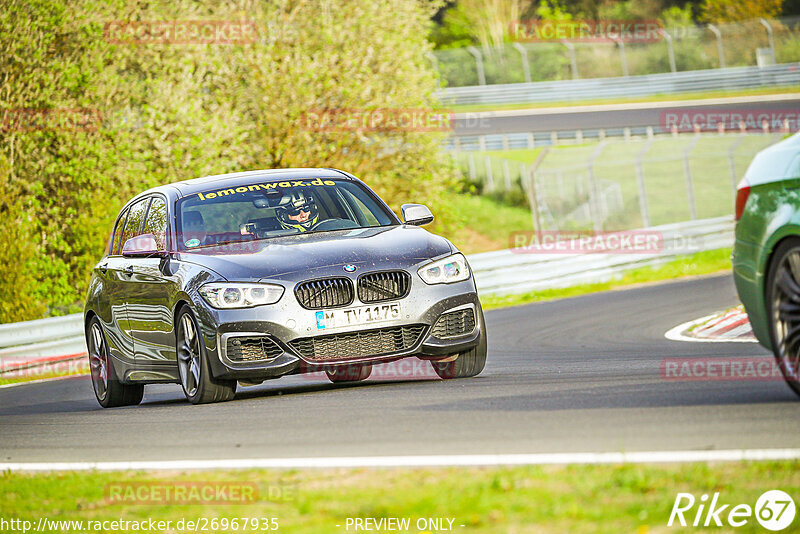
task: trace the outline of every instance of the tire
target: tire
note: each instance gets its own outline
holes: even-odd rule
[[[188,400],[193,404],[201,404],[226,401],[233,399],[235,395],[237,384],[236,380],[216,380],[212,375],[204,344],[201,337],[199,326],[196,319],[188,306],[183,306],[179,311],[176,317],[176,347],[177,361],[181,385]]]
[[[781,243],[773,254],[766,281],[766,310],[772,347],[779,367],[788,385],[796,394],[800,396],[800,239],[790,239]]]
[[[358,363],[353,365],[343,365],[337,366],[331,370],[326,370],[327,377],[331,382],[335,383],[354,382],[366,380],[370,376],[372,369],[372,365],[368,364],[359,365]]]
[[[482,372],[485,366],[488,348],[486,331],[484,318],[482,310],[478,305],[479,324],[481,330],[478,344],[470,350],[462,353],[457,353],[456,360],[445,362],[431,361],[434,370],[440,378],[445,379],[463,378],[476,376]]]
[[[113,359],[110,355],[106,338],[100,320],[95,316],[89,322],[85,330],[91,378],[94,392],[99,404],[104,408],[109,408],[140,404],[143,398],[144,390],[144,384],[125,384],[120,381],[114,368]]]

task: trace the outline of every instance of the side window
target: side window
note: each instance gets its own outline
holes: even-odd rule
[[[117,220],[115,228],[113,232],[112,239],[110,254],[115,255],[119,255],[121,250],[121,246],[120,239],[122,232],[123,228],[125,224],[128,211],[126,208],[120,215]]]
[[[146,217],[144,233],[154,234],[159,251],[166,251],[167,211],[165,201],[159,197],[154,197],[151,203]]]
[[[150,198],[145,198],[132,205],[129,211],[120,243],[120,252],[123,248],[126,241],[131,238],[140,235],[142,231],[144,219],[147,207],[150,201]]]

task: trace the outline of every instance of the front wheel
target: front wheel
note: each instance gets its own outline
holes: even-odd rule
[[[236,380],[215,380],[212,376],[197,321],[188,306],[184,306],[180,311],[177,317],[176,340],[177,359],[181,384],[187,399],[194,404],[200,404],[232,400],[235,394],[237,384]]]
[[[768,272],[767,283],[767,311],[773,350],[779,366],[787,383],[796,394],[800,395],[800,239],[791,239],[782,243],[776,250]]]
[[[119,381],[114,368],[100,320],[95,315],[89,323],[86,330],[86,336],[91,378],[94,391],[99,404],[105,408],[117,407],[131,405],[137,405],[142,401],[144,390],[144,384],[125,384]]]
[[[434,370],[439,377],[443,379],[463,378],[476,376],[482,372],[485,366],[488,348],[485,322],[482,310],[478,308],[480,332],[479,343],[473,348],[468,351],[462,353],[458,353],[454,360],[445,362],[431,361]]]

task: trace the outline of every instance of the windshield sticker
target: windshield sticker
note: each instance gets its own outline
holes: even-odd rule
[[[200,243],[199,239],[194,238],[196,239],[191,239],[185,242],[185,246],[188,247],[196,247],[200,245]]]
[[[254,184],[246,186],[241,186],[234,188],[230,188],[202,193],[196,193],[200,200],[213,199],[219,197],[233,195],[240,193],[245,193],[251,191],[272,190],[278,188],[303,187],[310,186],[332,186],[336,183],[332,180],[324,180],[317,178],[310,181],[297,180]]]

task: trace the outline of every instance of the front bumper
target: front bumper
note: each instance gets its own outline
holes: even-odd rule
[[[316,310],[302,309],[289,286],[280,302],[274,305],[243,309],[224,310],[214,309],[202,302],[195,301],[204,339],[214,377],[226,379],[268,379],[290,374],[320,370],[341,364],[386,362],[406,357],[418,357],[424,359],[437,359],[468,350],[478,345],[484,328],[483,316],[472,277],[465,281],[452,284],[427,285],[419,279],[413,280],[411,289],[406,297],[385,303],[398,303],[401,308],[401,317],[395,320],[366,325],[342,327],[331,330],[321,330],[317,328]],[[340,358],[321,360],[310,358],[299,349],[300,341],[337,337],[351,339],[357,336],[378,331],[398,331],[402,329],[404,334],[410,329],[419,333],[415,341],[402,349],[374,354],[363,354],[353,357],[343,353]],[[266,335],[279,349],[274,350],[269,359],[254,361],[235,361],[227,354],[228,340]],[[474,328],[460,335],[439,337],[433,331],[433,326],[443,313],[471,309],[474,313]],[[350,306],[367,306],[356,299]]]

